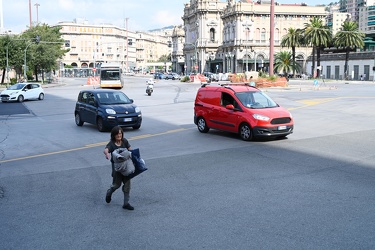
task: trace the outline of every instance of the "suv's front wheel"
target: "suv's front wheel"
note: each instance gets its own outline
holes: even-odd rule
[[[77,126],[81,126],[85,123],[81,120],[80,114],[79,116],[79,113],[76,113],[75,116],[75,122]]]
[[[103,120],[101,117],[98,117],[97,120],[97,127],[100,132],[104,132],[106,130],[104,125]]]
[[[241,139],[245,141],[249,141],[253,139],[253,135],[251,127],[246,123],[242,123],[240,127],[239,132]]]

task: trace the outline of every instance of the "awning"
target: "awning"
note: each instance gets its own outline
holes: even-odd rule
[[[253,63],[256,61],[253,59],[247,59],[249,60],[243,59],[238,59],[237,62],[240,63]],[[256,62],[257,64],[262,63],[269,63],[269,62],[268,58],[267,60],[264,59],[263,61],[259,59],[258,58]]]

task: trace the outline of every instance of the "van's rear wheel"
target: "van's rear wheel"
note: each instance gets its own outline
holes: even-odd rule
[[[253,139],[253,135],[251,127],[246,123],[242,123],[244,124],[241,124],[239,131],[241,139],[245,141],[249,141]]]
[[[201,133],[207,133],[209,131],[209,127],[208,127],[204,118],[203,117],[199,117],[197,121],[197,125],[198,129]]]

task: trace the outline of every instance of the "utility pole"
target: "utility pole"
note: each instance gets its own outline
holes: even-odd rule
[[[38,13],[38,8],[40,5],[41,4],[37,3],[33,5],[36,6],[37,22],[37,26],[39,24]]]
[[[271,0],[270,13],[270,49],[269,54],[270,52],[269,69],[269,75],[272,76],[273,76],[274,72],[274,64],[273,66],[274,60],[274,24],[275,26],[274,19],[274,0]]]
[[[30,27],[29,28],[33,27],[32,26],[32,6],[31,8],[32,4],[31,6],[31,0],[29,0],[29,17],[30,21],[29,19],[30,23]]]
[[[128,72],[129,56],[128,50],[129,44],[128,29],[128,19],[130,18],[125,18],[126,24],[126,37],[127,41],[126,44],[126,68],[125,72]]]

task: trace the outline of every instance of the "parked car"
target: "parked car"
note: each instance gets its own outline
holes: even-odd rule
[[[4,102],[15,101],[22,102],[25,100],[37,99],[42,100],[44,99],[44,91],[41,85],[37,83],[18,83],[9,87],[1,92],[1,101]]]
[[[170,73],[166,75],[165,79],[168,80],[168,79],[177,80],[175,79],[180,80],[181,78],[181,76],[179,74],[175,73]]]
[[[157,72],[154,74],[154,79],[165,79],[166,77],[167,76],[163,73]]]
[[[132,102],[135,102],[122,92],[117,90],[107,89],[92,89],[88,90],[83,90],[79,93],[74,112],[76,126],[82,126],[85,122],[96,125],[99,131],[103,132],[112,128],[115,126],[127,127],[131,127],[138,130],[141,126],[142,120],[142,114],[140,109]]]
[[[240,84],[232,85],[228,84],[223,86],[204,85],[198,90],[195,101],[194,110],[194,122],[201,133],[207,133],[211,128],[236,133],[238,133],[243,140],[248,141],[256,137],[268,137],[273,138],[280,137],[285,137],[293,132],[294,122],[291,113],[280,106],[269,97],[265,93],[254,87],[249,86],[245,84],[239,85]]]
[[[205,74],[203,75],[209,79],[207,82],[218,82],[219,80],[219,79],[218,75],[210,72],[206,72],[202,73]]]

